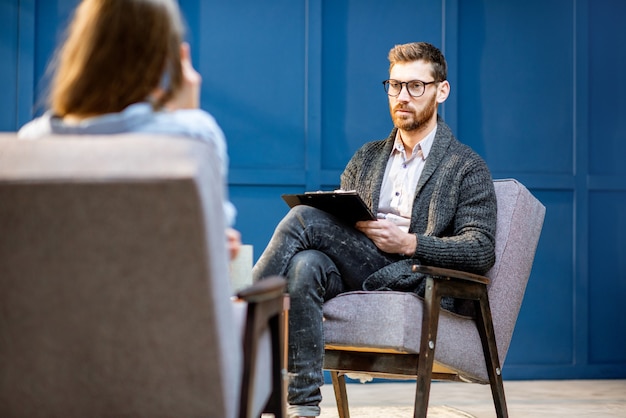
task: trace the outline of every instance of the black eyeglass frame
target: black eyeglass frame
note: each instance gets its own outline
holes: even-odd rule
[[[382,81],[382,83],[386,92],[388,96],[393,97],[398,97],[402,91],[405,85],[408,93],[410,96],[415,98],[423,96],[428,85],[441,82],[436,80],[430,82],[426,82],[419,80],[411,80],[406,82],[402,82],[398,80],[392,79]],[[421,83],[422,87],[422,93],[418,95],[412,95],[408,85],[412,83]],[[389,94],[389,83],[394,82],[401,85],[400,89],[397,94]]]

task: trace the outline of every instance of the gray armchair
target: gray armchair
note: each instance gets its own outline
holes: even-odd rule
[[[349,413],[345,380],[345,374],[350,372],[365,373],[373,376],[417,379],[414,416],[426,418],[431,379],[450,380],[490,384],[498,418],[508,416],[501,371],[509,346],[530,273],[545,214],[545,207],[521,184],[514,180],[498,180],[494,182],[498,203],[496,246],[496,263],[485,277],[453,270],[415,265],[414,271],[428,274],[425,299],[411,293],[382,291],[345,293],[328,301],[324,307],[325,359],[324,368],[331,371],[340,418],[349,418]],[[472,301],[476,314],[475,318],[462,316],[439,309],[442,296],[451,296]]]
[[[188,139],[133,135],[90,137],[53,137],[37,141],[18,141],[12,133],[0,136],[0,417],[96,417],[103,416],[188,417],[197,416],[227,418],[260,416],[264,410],[284,417],[284,393],[281,373],[285,346],[280,343],[284,280],[278,278],[239,293],[239,301],[232,300],[224,231],[221,178],[213,148],[201,142]]]

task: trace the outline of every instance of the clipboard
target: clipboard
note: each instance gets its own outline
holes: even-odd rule
[[[282,199],[291,207],[299,205],[308,205],[324,211],[336,217],[342,221],[350,225],[354,225],[357,221],[368,220],[376,220],[376,218],[356,191],[318,191],[316,192],[308,192],[301,194],[285,194],[281,195]]]

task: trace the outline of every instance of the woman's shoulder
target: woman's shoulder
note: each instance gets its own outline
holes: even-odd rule
[[[41,116],[34,119],[28,122],[19,129],[17,134],[18,138],[23,139],[38,139],[48,135],[52,133],[51,123],[50,120],[51,116],[48,111]]]
[[[154,112],[153,126],[146,126],[145,129],[154,129],[169,134],[187,136],[195,139],[215,141],[216,140],[223,140],[223,132],[212,115],[201,109],[183,109],[179,110]]]

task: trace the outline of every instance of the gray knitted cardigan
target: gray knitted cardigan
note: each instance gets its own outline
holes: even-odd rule
[[[428,265],[457,269],[483,274],[492,266],[495,260],[496,200],[492,177],[483,159],[469,147],[459,142],[442,119],[438,116],[438,124],[435,138],[417,186],[409,231],[416,234],[418,243],[414,256],[388,265],[366,279],[363,286],[365,290],[387,289],[423,292],[422,276],[411,272],[410,267],[417,262]],[[372,210],[376,214],[386,165],[398,130],[394,129],[386,140],[368,142],[358,150],[349,162],[341,176],[341,188],[345,190],[356,190]]]

